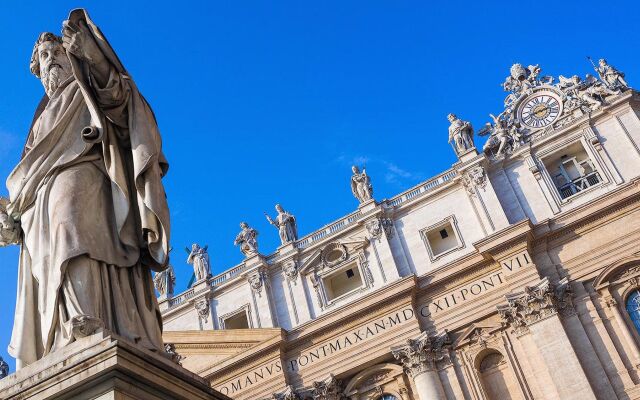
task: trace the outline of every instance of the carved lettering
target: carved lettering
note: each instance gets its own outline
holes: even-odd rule
[[[501,266],[505,275],[510,275],[519,271],[522,269],[532,265],[531,259],[526,250],[506,260],[501,261]]]
[[[236,378],[232,381],[225,383],[215,389],[226,395],[230,396],[239,393],[256,384],[267,380],[283,371],[282,365],[280,360],[277,360],[262,366],[242,376]],[[297,360],[292,360],[292,362],[297,362]]]
[[[290,371],[295,372],[307,366],[321,361],[356,345],[369,340],[374,340],[377,335],[390,329],[406,323],[414,318],[415,314],[412,308],[407,308],[395,312],[351,331],[336,339],[310,350],[308,350],[293,359],[289,360],[287,364]]]
[[[422,318],[430,318],[437,314],[454,308],[496,289],[506,283],[504,279],[504,271],[499,271],[488,275],[446,294],[435,299],[431,302],[420,307],[418,312]]]

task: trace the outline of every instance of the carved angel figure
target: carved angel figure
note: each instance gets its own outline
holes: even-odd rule
[[[160,297],[164,297],[173,295],[176,280],[174,271],[172,266],[170,265],[164,270],[156,273],[153,278],[154,286],[159,293]]]
[[[598,65],[595,69],[599,76],[602,81],[604,82],[608,89],[611,89],[621,91],[629,88],[629,86],[624,78],[625,74],[618,70],[614,67],[608,64],[605,59],[599,59]]]
[[[210,276],[210,269],[209,256],[207,250],[209,246],[202,247],[194,243],[190,251],[188,248],[185,249],[189,255],[188,254],[187,263],[193,265],[196,282],[207,278]]]
[[[479,135],[484,136],[489,134],[490,136],[483,148],[484,153],[489,153],[493,151],[496,157],[501,156],[505,154],[509,144],[513,142],[514,138],[518,138],[517,133],[517,128],[508,126],[508,122],[503,117],[504,113],[497,116],[490,114],[494,124],[487,123],[485,127],[479,132]],[[516,129],[516,133],[514,135],[513,129]]]
[[[607,96],[616,95],[619,91],[613,90],[607,87],[604,82],[598,80],[591,75],[587,74],[585,80],[581,80],[576,74],[569,79],[561,75],[559,78],[558,88],[561,89],[567,98],[567,107],[571,109],[579,107],[583,107],[587,109],[595,109],[601,107]]]
[[[451,124],[449,127],[449,143],[453,143],[454,150],[458,156],[473,148],[474,147],[473,138],[473,129],[470,123],[466,121],[463,121],[454,114],[450,113],[447,117]]]
[[[257,239],[258,231],[252,228],[245,222],[240,223],[241,230],[239,234],[235,237],[234,245],[239,246],[242,253],[246,256],[251,256],[258,253],[258,246]]]
[[[7,208],[9,205],[9,200],[0,196],[0,247],[18,243],[19,233],[19,229],[17,224],[14,220],[8,213]]]
[[[297,226],[295,216],[287,212],[283,208],[280,204],[276,204],[275,208],[278,214],[274,221],[269,215],[265,213],[265,215],[269,223],[277,228],[278,228],[280,240],[283,245],[291,242],[297,240],[298,237],[297,232]]]
[[[357,166],[353,166],[352,169],[353,174],[351,178],[351,189],[354,196],[362,203],[372,199],[373,193],[373,189],[369,177],[366,173],[365,167],[360,174],[359,170]]]

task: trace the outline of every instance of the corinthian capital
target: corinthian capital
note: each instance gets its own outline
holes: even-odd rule
[[[314,400],[345,400],[347,399],[343,392],[342,386],[342,382],[340,380],[336,379],[334,375],[330,374],[328,378],[323,381],[319,382],[314,382],[313,385],[312,396]]]
[[[558,313],[565,314],[573,312],[573,307],[571,293],[568,278],[563,278],[556,286],[550,283],[547,276],[534,286],[527,286],[522,292],[506,295],[507,304],[498,306],[498,311],[504,322],[511,325],[516,333],[522,334],[528,332],[528,326]]]
[[[400,361],[406,373],[411,376],[414,376],[424,372],[436,370],[441,365],[449,361],[449,351],[451,342],[447,331],[446,330],[436,335],[430,336],[424,331],[417,339],[408,339],[405,345],[393,347],[391,350],[395,359]]]

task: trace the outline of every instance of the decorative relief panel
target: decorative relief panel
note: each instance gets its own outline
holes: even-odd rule
[[[462,183],[465,188],[470,195],[476,196],[476,189],[485,189],[487,181],[486,171],[482,166],[478,165],[469,169],[470,170],[465,171],[462,177]]]
[[[389,218],[377,218],[366,223],[366,227],[370,235],[371,239],[381,240],[382,234],[384,232],[389,240],[394,236],[393,220]]]

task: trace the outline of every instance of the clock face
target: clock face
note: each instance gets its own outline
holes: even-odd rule
[[[555,96],[548,93],[543,93],[541,94],[537,94],[525,100],[521,106],[519,114],[521,123],[530,128],[534,128],[534,129],[546,127],[555,121],[561,113],[561,102],[558,97]]]

